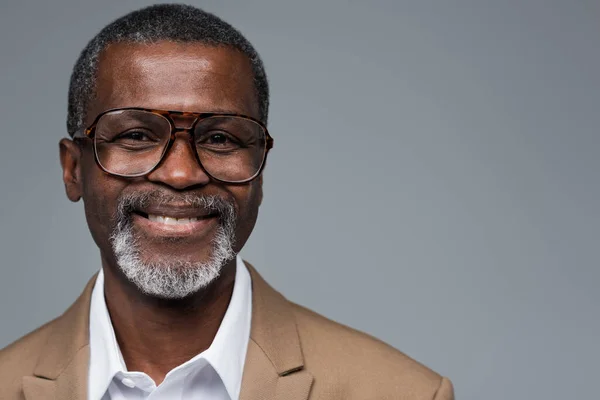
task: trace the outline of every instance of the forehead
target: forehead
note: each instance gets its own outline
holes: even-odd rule
[[[258,105],[250,60],[241,52],[229,46],[210,46],[198,43],[159,42],[154,44],[119,43],[109,45],[100,55],[97,72],[96,97],[88,111],[88,123],[99,113],[107,109],[123,107],[139,107],[197,112],[230,112],[246,114],[258,118]]]

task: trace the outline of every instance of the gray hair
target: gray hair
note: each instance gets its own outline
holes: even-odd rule
[[[259,117],[266,125],[268,116],[269,100],[269,90],[267,78],[263,63],[253,46],[239,31],[213,14],[192,6],[179,4],[159,4],[134,11],[116,20],[102,29],[83,49],[73,69],[70,82],[68,101],[67,129],[70,136],[83,127],[87,110],[96,93],[96,75],[100,53],[112,43],[125,42],[149,44],[161,41],[196,42],[214,46],[230,46],[244,53],[250,60],[254,76],[254,81],[259,108]]]
[[[235,231],[237,215],[234,204],[218,196],[198,196],[191,193],[172,195],[157,191],[143,193],[135,192],[120,197],[115,218],[115,226],[110,237],[111,244],[120,270],[140,291],[152,297],[164,299],[183,299],[205,288],[220,276],[221,271],[226,262],[235,258],[236,254],[233,248],[235,241]],[[219,216],[219,224],[212,242],[209,259],[201,262],[195,261],[185,261],[170,257],[145,262],[143,252],[140,248],[140,240],[134,233],[131,211],[151,203],[162,204],[177,202],[210,212],[216,212]]]

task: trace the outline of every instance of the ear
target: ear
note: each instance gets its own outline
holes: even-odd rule
[[[72,140],[64,138],[59,142],[60,154],[60,160],[63,172],[63,179],[67,196],[71,201],[75,202],[79,201],[83,193],[81,167],[81,148]]]

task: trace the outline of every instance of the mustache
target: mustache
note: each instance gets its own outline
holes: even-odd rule
[[[152,205],[156,205],[160,206],[170,204],[184,205],[193,208],[201,209],[209,213],[216,213],[222,221],[231,224],[235,222],[237,215],[236,209],[234,203],[220,196],[214,195],[204,195],[189,193],[175,194],[158,190],[143,192],[133,192],[122,195],[118,200],[118,204],[115,218],[118,223],[122,223],[131,218],[131,214],[136,210],[144,208]]]

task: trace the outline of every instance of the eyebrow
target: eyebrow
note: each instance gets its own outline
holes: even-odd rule
[[[212,108],[208,110],[204,111],[196,111],[199,112],[205,113],[203,112],[212,113],[210,112],[227,114],[231,113],[238,114],[241,112],[232,109],[224,108],[215,107],[217,108]]]

